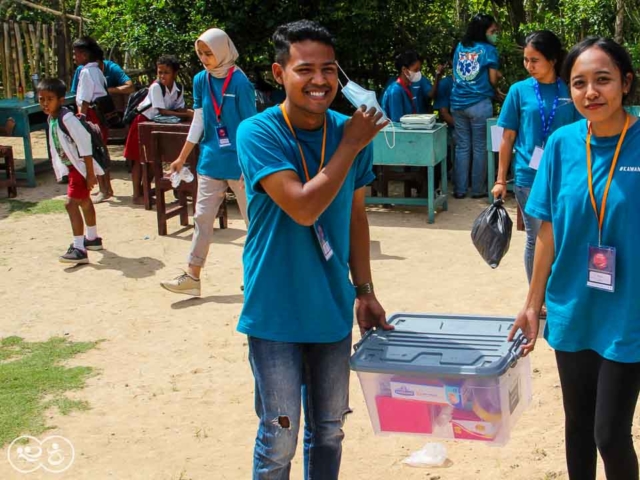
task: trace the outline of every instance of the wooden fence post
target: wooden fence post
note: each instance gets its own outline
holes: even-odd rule
[[[4,63],[6,71],[6,75],[7,81],[5,85],[5,95],[10,99],[13,95],[12,83],[11,72],[11,46],[9,34],[9,27],[7,23],[3,22],[2,27],[3,27],[4,49]]]
[[[27,90],[28,86],[26,80],[24,59],[23,46],[22,38],[19,24],[16,22],[14,26],[15,37],[18,62],[19,76],[23,91],[23,95]]]

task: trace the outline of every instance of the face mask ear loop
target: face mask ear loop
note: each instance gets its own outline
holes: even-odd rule
[[[336,65],[340,71],[345,77],[347,79],[347,83],[351,81],[350,80],[346,73],[344,71],[340,66],[338,62],[336,60]],[[338,81],[342,89],[344,86],[340,80],[338,75]]]
[[[395,136],[396,135],[395,126],[391,121],[390,124],[392,131],[392,144],[389,143],[387,135],[388,135],[388,131],[387,133],[386,128],[385,126],[384,132],[385,140],[389,149],[393,149],[395,146],[396,141]]]

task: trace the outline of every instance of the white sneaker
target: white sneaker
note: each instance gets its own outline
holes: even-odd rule
[[[173,279],[167,281],[163,281],[160,283],[162,287],[174,293],[177,293],[195,296],[201,296],[201,283],[199,279],[197,280],[185,273]]]

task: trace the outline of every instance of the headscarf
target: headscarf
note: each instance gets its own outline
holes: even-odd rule
[[[213,53],[218,63],[215,68],[209,72],[216,78],[225,78],[230,68],[235,66],[235,63],[238,57],[238,53],[234,44],[228,35],[221,29],[213,28],[202,33],[198,39],[207,45]],[[197,40],[196,42],[196,50],[197,48]]]

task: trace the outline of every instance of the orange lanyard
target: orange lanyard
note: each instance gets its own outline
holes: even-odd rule
[[[604,192],[600,212],[598,210],[594,192],[591,156],[591,146],[590,144],[592,132],[590,123],[589,125],[586,143],[587,157],[588,183],[591,202],[597,219],[599,223],[599,246],[601,243],[602,233],[602,229],[604,221],[607,201],[610,188],[622,145],[630,123],[630,116],[627,114],[625,123],[618,142],[612,162]]]
[[[287,125],[297,143],[301,157],[304,171],[307,183],[311,179],[309,175],[308,169],[303,151],[300,143],[298,140],[294,130],[285,109],[284,104],[281,104],[280,107]],[[320,163],[318,169],[318,174],[322,169],[324,164],[325,158],[326,139],[327,133],[327,127],[326,114],[324,120],[323,133],[323,137]]]

